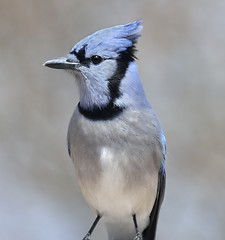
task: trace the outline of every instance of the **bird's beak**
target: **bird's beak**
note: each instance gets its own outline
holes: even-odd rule
[[[69,58],[65,57],[61,57],[59,58],[58,58],[46,61],[43,65],[47,67],[58,69],[62,69],[75,70],[77,69],[78,63],[75,62]]]

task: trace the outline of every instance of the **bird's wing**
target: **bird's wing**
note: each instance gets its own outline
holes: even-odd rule
[[[149,215],[150,220],[149,224],[145,230],[143,232],[143,240],[153,240],[155,239],[158,217],[160,209],[164,196],[166,180],[166,175],[165,170],[163,165],[160,169],[158,176],[158,186],[156,199],[152,210],[150,216]]]

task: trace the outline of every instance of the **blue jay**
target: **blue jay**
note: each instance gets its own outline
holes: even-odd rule
[[[74,162],[80,187],[84,197],[97,216],[92,226],[83,240],[89,240],[96,225],[101,218],[105,224],[109,240],[154,240],[155,236],[159,212],[164,195],[165,185],[165,157],[166,151],[164,135],[158,117],[146,99],[135,61],[135,45],[140,34],[142,21],[136,21],[130,23],[100,30],[82,40],[75,45],[67,56],[47,61],[44,65],[51,68],[68,70],[76,79],[79,86],[80,100],[75,109],[69,125],[68,136],[68,148],[69,154]]]

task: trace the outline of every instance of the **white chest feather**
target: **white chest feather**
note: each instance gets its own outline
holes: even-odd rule
[[[84,196],[89,205],[97,212],[104,216],[104,221],[111,223],[125,222],[133,224],[131,218],[132,214],[136,214],[139,223],[140,229],[144,229],[148,222],[150,213],[153,207],[157,190],[158,178],[158,172],[161,164],[162,154],[162,148],[159,137],[160,133],[158,120],[148,112],[146,114],[149,119],[145,122],[146,117],[144,111],[142,114],[135,112],[115,121],[109,121],[104,123],[89,121],[80,115],[76,110],[69,126],[68,139],[70,143],[71,153],[72,158],[75,164],[81,189]],[[151,121],[151,124],[146,124]]]

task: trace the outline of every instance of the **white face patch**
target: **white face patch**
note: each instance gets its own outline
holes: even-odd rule
[[[79,71],[80,69],[80,71],[84,77],[80,83],[80,103],[82,107],[91,109],[93,105],[97,106],[96,105],[100,107],[108,104],[108,103],[110,99],[110,94],[108,86],[109,82],[108,81],[113,75],[115,72],[117,68],[117,64],[116,60],[112,59],[107,60],[109,59],[105,60],[99,64],[95,65],[91,62],[89,67],[85,66],[80,66]]]
[[[107,79],[111,78],[115,72],[117,67],[117,64],[116,59],[107,59],[102,62],[96,65],[92,63],[91,62],[89,68],[85,67],[82,67],[80,68],[82,73],[88,78],[93,78],[97,81],[101,82],[99,83],[107,82]]]

